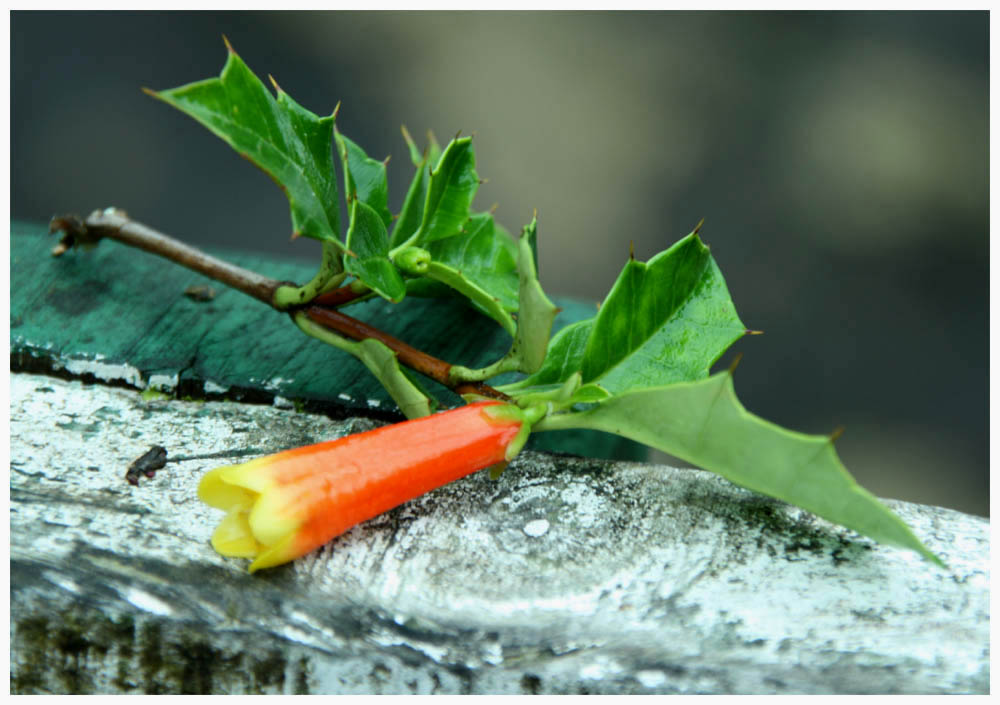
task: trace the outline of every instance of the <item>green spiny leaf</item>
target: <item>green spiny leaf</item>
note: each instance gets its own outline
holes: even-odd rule
[[[475,169],[475,157],[470,138],[455,138],[446,148],[437,165],[431,172],[421,224],[414,244],[424,246],[431,242],[457,234],[469,217],[469,209],[479,184],[479,179]]]
[[[415,167],[419,167],[423,162],[433,167],[438,164],[442,155],[442,150],[434,134],[431,130],[427,130],[427,136],[428,144],[425,150],[421,151],[404,125],[400,128],[404,139],[406,141],[410,158]]]
[[[432,168],[439,164],[443,155],[443,151],[432,130],[428,130],[426,134],[428,140],[427,153],[427,162]]]
[[[399,215],[394,226],[390,243],[393,248],[400,246],[415,234],[422,221],[427,192],[428,172],[425,159],[417,164],[416,172],[409,188]]]
[[[501,304],[499,300],[481,287],[473,280],[467,277],[465,273],[445,264],[435,261],[431,261],[426,270],[426,277],[436,282],[443,284],[463,296],[479,310],[489,317],[497,321],[510,335],[514,336],[516,331],[516,325],[513,319]],[[408,291],[416,291],[418,295],[434,295],[433,290],[424,289],[414,286]]]
[[[194,118],[271,176],[285,192],[289,200],[294,231],[303,236],[332,242],[344,248],[339,238],[340,223],[336,177],[332,161],[332,135],[335,113],[322,119],[298,105],[275,84],[277,95],[276,99],[227,43],[228,58],[219,78],[208,79],[165,91],[149,93]]]
[[[404,124],[401,128],[402,135],[407,145],[410,158],[414,166],[419,169],[424,164],[425,160],[424,155],[417,146],[415,142],[412,138]]]
[[[385,163],[370,158],[359,146],[335,129],[334,133],[344,170],[348,204],[356,197],[378,213],[387,229],[392,221],[392,215],[388,207],[388,189]]]
[[[559,310],[549,299],[542,289],[538,280],[534,253],[532,245],[537,227],[535,219],[526,227],[518,245],[518,272],[519,280],[517,321],[513,331],[514,339],[510,350],[504,357],[483,368],[473,369],[458,365],[451,365],[450,374],[452,381],[481,381],[506,372],[517,371],[530,374],[539,370],[543,364],[553,324]],[[508,316],[508,325],[504,327],[509,331],[515,324]],[[443,267],[433,262],[427,273],[433,274],[434,266]],[[498,303],[494,298],[489,301],[492,306]]]
[[[558,309],[548,298],[542,289],[537,277],[535,243],[538,222],[534,219],[526,228],[519,243],[519,257],[518,261],[519,283],[517,330],[515,338],[515,347],[520,361],[519,370],[526,373],[534,373],[542,367],[544,361],[553,323]]]
[[[505,393],[529,387],[562,384],[581,369],[585,349],[594,324],[594,319],[590,318],[573,323],[561,329],[549,342],[545,359],[542,366],[536,373],[517,383],[501,388]]]
[[[537,233],[537,210],[530,224],[523,230],[522,237],[526,242],[531,254],[532,267],[537,274],[538,268]]]
[[[426,248],[431,254],[434,261],[453,268],[497,300],[505,311],[512,312],[518,310],[518,294],[519,280],[517,270],[517,251],[515,242],[503,228],[495,224],[492,213],[482,213],[474,215],[468,220],[459,234],[429,243]]]
[[[596,383],[611,393],[706,378],[710,367],[733,342],[745,334],[746,329],[738,317],[721,274],[707,248],[694,232],[645,264],[630,258],[597,314],[581,366],[584,384]]]
[[[911,549],[939,565],[943,563],[920,542],[905,523],[855,481],[838,458],[831,438],[789,431],[748,412],[736,399],[731,372],[726,371],[702,380],[626,392],[600,402],[587,411],[554,415],[542,421],[535,430],[586,428],[609,432],[646,444],[714,472],[739,485],[798,506],[828,520],[857,531],[883,543]]]
[[[351,207],[351,221],[347,236],[347,247],[357,256],[344,255],[345,270],[354,275],[381,296],[393,302],[400,302],[406,294],[406,285],[395,266],[388,257],[389,249],[388,235],[380,215],[372,208],[360,200],[353,200]]]

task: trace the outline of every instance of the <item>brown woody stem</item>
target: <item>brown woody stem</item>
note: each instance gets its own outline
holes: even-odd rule
[[[334,308],[344,305],[369,294],[371,292],[360,292],[355,290],[350,283],[328,292],[321,294],[313,299],[310,303],[313,305],[317,305]]]
[[[77,241],[85,243],[94,243],[103,238],[109,238],[165,258],[216,280],[270,305],[275,290],[282,283],[211,256],[199,250],[135,221],[130,220],[123,211],[112,209],[93,211],[84,222],[72,216],[55,217],[50,224],[50,232],[63,229],[65,236],[53,254],[60,254]]]
[[[436,381],[450,386],[449,375],[451,364],[425,353],[390,335],[359,320],[337,311],[317,306],[306,306],[305,311],[310,319],[351,339],[360,341],[369,338],[377,339],[395,352],[400,363]]]
[[[165,258],[229,286],[273,307],[274,292],[283,283],[218,259],[131,219],[122,211],[114,209],[93,212],[84,220],[72,215],[54,217],[50,224],[50,232],[63,231],[63,239],[53,250],[53,255],[59,256],[75,244],[94,244],[103,238],[109,238]],[[318,297],[304,307],[309,319],[353,340],[376,339],[394,351],[401,363],[460,394],[475,394],[510,401],[505,394],[483,383],[455,383],[450,378],[451,364],[417,349],[372,326],[330,308],[350,302],[362,295],[355,293],[345,286]]]

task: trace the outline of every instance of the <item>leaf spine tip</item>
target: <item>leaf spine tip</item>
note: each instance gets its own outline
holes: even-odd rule
[[[402,134],[404,138],[407,142],[412,142],[412,138],[405,125],[406,124],[402,124],[400,129]]]
[[[634,249],[634,241],[630,239],[629,252],[629,258],[630,262],[635,260]]]
[[[491,214],[495,214],[499,206],[499,205],[498,201],[490,207],[489,212]]]
[[[159,97],[157,92],[147,87],[143,86],[142,88],[141,86],[141,91],[146,94],[153,97]]]
[[[761,330],[747,329],[745,331],[745,335],[761,335],[765,332]]]
[[[743,356],[742,352],[736,354],[728,369],[728,373],[732,377]]]
[[[698,235],[705,221],[704,217],[701,218],[701,219],[695,227],[693,231],[693,234]]]
[[[845,426],[837,426],[834,430],[829,436],[828,439],[830,443],[834,442],[842,436],[845,431]]]
[[[271,74],[268,74],[268,78],[274,88],[276,92],[280,94],[284,92]]]
[[[225,34],[223,33],[222,38],[228,52],[235,55],[236,53],[230,42]]]
[[[482,185],[488,183],[489,179],[487,178],[482,178],[478,180],[479,185]]]
[[[462,130],[458,130],[455,135],[454,140],[458,140],[460,138]]]
[[[297,231],[293,231],[290,237],[290,241],[294,241],[302,236],[302,234],[300,231],[296,230]]]
[[[387,155],[383,162],[382,161],[383,166],[387,166],[389,164],[391,157],[391,155]]]
[[[339,112],[339,110],[341,106],[341,101],[338,100],[338,101],[332,113],[332,116],[335,120]]]

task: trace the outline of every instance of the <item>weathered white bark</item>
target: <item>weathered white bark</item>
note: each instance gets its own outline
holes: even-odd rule
[[[748,492],[706,472],[525,453],[494,483],[481,473],[429,494],[368,523],[288,566],[249,576],[245,561],[221,558],[207,544],[220,513],[196,501],[199,476],[210,467],[371,427],[373,422],[355,419],[339,422],[286,409],[235,404],[144,400],[133,391],[16,373],[11,376],[11,670],[13,692],[398,692],[925,693],[989,692],[989,521],[940,508],[888,502],[951,567],[943,572],[906,551],[883,547],[787,506]],[[166,446],[171,463],[135,488],[123,480],[129,464],[154,444]]]

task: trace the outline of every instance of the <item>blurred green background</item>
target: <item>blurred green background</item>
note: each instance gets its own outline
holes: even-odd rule
[[[549,292],[597,301],[607,292],[634,241],[636,256],[645,260],[690,231],[699,219],[745,324],[766,334],[741,340],[718,364],[743,351],[736,389],[749,410],[794,429],[819,433],[847,427],[837,447],[856,478],[876,494],[989,515],[987,403],[988,211],[988,13],[834,13],[74,13],[12,12],[11,217],[43,221],[54,214],[117,205],[139,220],[192,243],[309,258],[319,253],[315,242],[291,242],[287,202],[274,184],[192,120],[139,92],[141,85],[160,90],[218,74],[225,60],[223,33],[258,76],[270,73],[299,103],[322,115],[342,101],[337,127],[377,158],[390,154],[391,206],[398,210],[411,170],[399,129],[404,122],[416,137],[431,128],[443,142],[459,131],[474,133],[480,175],[479,210],[498,202],[497,218],[514,233],[539,210],[540,274]]]

